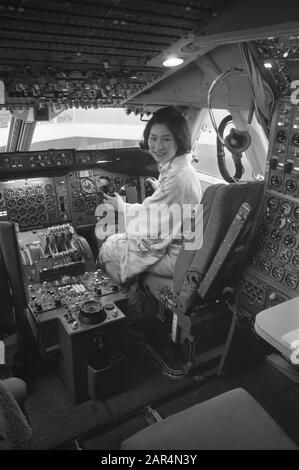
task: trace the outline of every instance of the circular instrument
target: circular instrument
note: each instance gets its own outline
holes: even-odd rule
[[[90,300],[85,302],[81,305],[80,313],[79,311],[78,319],[83,323],[88,324],[93,324],[102,323],[106,318],[106,313],[101,302],[94,300]]]
[[[81,180],[81,184],[82,192],[86,194],[89,194],[96,193],[96,186],[94,181],[88,178],[85,178]]]

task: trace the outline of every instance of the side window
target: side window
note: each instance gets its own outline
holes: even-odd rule
[[[194,168],[198,171],[200,180],[202,184],[203,189],[210,184],[225,182],[222,177],[217,164],[217,135],[211,122],[209,114],[207,109],[202,110],[201,121],[193,147],[192,151],[193,155],[193,162]],[[253,179],[253,173],[249,162],[245,154],[243,154],[242,163],[245,171],[242,177],[242,180],[249,180]],[[229,172],[232,176],[235,174],[235,166],[230,152],[225,148],[226,161],[226,165]],[[224,117],[229,116],[229,111],[221,109],[212,109],[218,126]],[[224,136],[228,134],[233,125],[227,125]]]

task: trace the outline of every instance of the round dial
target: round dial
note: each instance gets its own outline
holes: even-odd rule
[[[54,188],[53,188],[52,184],[46,184],[45,186],[46,192],[53,192]]]
[[[276,136],[276,140],[280,143],[285,143],[287,139],[287,133],[283,130],[281,130],[277,132]]]
[[[287,180],[285,184],[285,188],[287,192],[293,192],[297,189],[297,185],[295,181],[291,180]]]
[[[42,195],[40,195],[36,197],[36,203],[40,204],[44,202],[44,196]]]
[[[27,198],[27,205],[29,206],[33,206],[35,204],[35,200],[34,197],[30,196],[28,197]]]
[[[7,202],[7,206],[10,210],[11,209],[15,207],[16,207],[16,201],[12,199],[13,200],[8,200]]]
[[[25,193],[23,189],[20,188],[16,190],[16,196],[19,198],[23,198],[25,195]]]
[[[296,238],[294,236],[290,235],[286,235],[283,241],[283,242],[286,247],[294,247],[296,243]]]
[[[284,269],[282,267],[276,266],[272,268],[272,277],[276,280],[280,282],[282,280],[284,273]]]
[[[73,197],[75,198],[80,197],[81,193],[79,189],[73,189],[72,194]]]
[[[88,214],[94,214],[96,209],[97,205],[95,201],[88,201],[87,204],[87,210]]]
[[[288,227],[289,231],[295,234],[297,234],[299,231],[299,223],[293,220],[294,221],[290,221]]]
[[[277,210],[278,206],[278,201],[275,197],[271,197],[267,202],[267,205],[270,210],[275,211]]]
[[[279,259],[282,261],[286,263],[290,261],[292,255],[292,251],[290,249],[286,248],[282,248],[279,254]]]
[[[18,211],[19,216],[26,216],[27,212],[25,208],[23,207],[21,207]]]
[[[81,184],[82,192],[86,194],[96,193],[96,186],[93,180],[89,179],[90,178],[86,178],[81,180]]]
[[[24,198],[19,198],[17,202],[18,206],[22,207],[26,205],[26,199]]]
[[[292,274],[288,274],[285,279],[285,282],[290,289],[295,289],[298,283],[298,277],[296,275]]]
[[[275,244],[271,242],[268,242],[266,245],[266,251],[270,256],[274,256],[276,253],[278,249],[278,246]]]
[[[266,274],[270,274],[269,273],[271,269],[271,263],[267,261],[263,260],[261,261],[259,266],[261,271]]]
[[[271,232],[271,236],[272,240],[276,241],[280,241],[282,237],[282,233],[278,230],[274,230]]]
[[[29,215],[35,215],[36,209],[34,206],[30,206],[27,211]]]
[[[28,197],[32,197],[34,195],[34,191],[33,188],[29,187],[27,188],[26,189],[26,196]]]
[[[280,212],[281,213],[285,215],[289,215],[290,214],[292,209],[292,205],[288,202],[283,202],[281,205],[279,210]]]
[[[73,179],[75,180],[72,180],[71,185],[72,188],[78,188],[79,185],[79,181],[77,179]]]
[[[11,199],[15,197],[14,191],[9,189],[9,190],[6,191],[5,195],[7,199]]]
[[[84,199],[82,198],[77,198],[73,200],[73,204],[75,209],[78,210],[82,210],[84,208],[85,204]]]
[[[279,176],[275,175],[271,177],[271,185],[274,187],[279,187],[281,185],[282,181],[282,180]]]
[[[36,186],[34,189],[34,193],[37,195],[43,194],[43,188],[40,186]]]

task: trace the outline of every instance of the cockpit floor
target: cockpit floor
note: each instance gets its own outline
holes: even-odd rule
[[[32,445],[34,449],[49,449],[58,447],[64,443],[77,437],[91,433],[127,419],[131,415],[137,414],[142,407],[157,401],[170,398],[187,390],[197,385],[192,377],[187,377],[183,380],[173,381],[163,376],[147,355],[130,337],[124,339],[125,355],[125,384],[122,390],[103,400],[89,400],[76,406],[71,401],[55,369],[42,374],[32,379],[30,386],[31,391],[25,403],[26,414],[33,428],[33,440]]]
[[[291,381],[268,362],[264,360],[259,363],[234,375],[222,377],[216,377],[197,386],[174,397],[156,404],[155,408],[163,419],[164,418],[234,388],[241,387],[248,391],[267,411],[280,425],[296,444],[299,445],[299,386],[295,384]],[[108,449],[114,450],[120,449],[121,442],[148,425],[141,413],[136,416],[132,417],[125,422],[114,428],[110,428],[101,434],[89,436],[80,440],[83,449],[105,450]]]

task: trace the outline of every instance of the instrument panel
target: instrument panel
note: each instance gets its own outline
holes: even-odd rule
[[[9,220],[18,223],[21,231],[29,230],[67,223],[72,223],[76,229],[83,229],[95,225],[96,221],[94,214],[97,205],[103,203],[103,193],[112,195],[118,191],[128,203],[142,202],[147,195],[148,191],[142,175],[156,176],[156,166],[149,154],[136,147],[131,148],[96,150],[52,149],[45,151],[37,151],[6,153],[0,153],[0,220]]]
[[[112,195],[120,190],[128,203],[141,202],[144,197],[144,183],[137,177],[109,172],[99,168],[90,168],[71,171],[64,175],[59,176],[31,178],[16,180],[0,181],[0,220],[8,220],[18,223],[21,231],[30,230],[64,223],[71,222],[76,229],[96,224],[95,211],[96,207],[103,202],[103,192]]]
[[[264,195],[254,237],[249,263],[245,270],[237,289],[237,306],[241,316],[248,319],[251,324],[253,324],[257,313],[274,305],[278,304],[298,295],[299,291],[299,106],[294,105],[287,99],[279,100],[272,126],[267,164]]]

